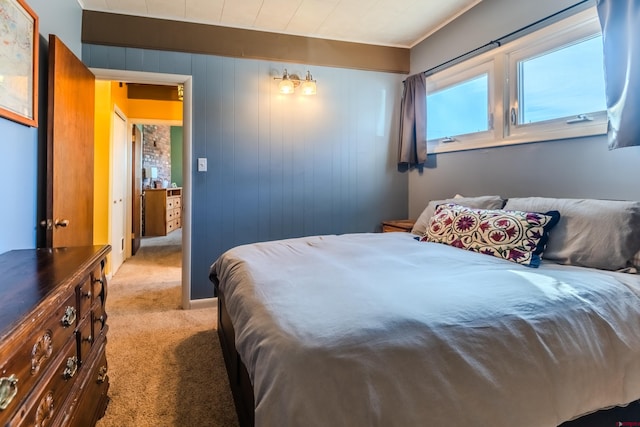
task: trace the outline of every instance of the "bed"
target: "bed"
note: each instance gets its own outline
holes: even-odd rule
[[[640,420],[640,277],[633,273],[633,258],[640,249],[640,203],[561,199],[524,198],[499,201],[500,209],[486,203],[436,201],[425,209],[426,228],[433,228],[447,209],[473,209],[477,215],[503,215],[507,212],[548,213],[557,208],[561,218],[545,231],[543,251],[533,246],[530,262],[510,259],[511,255],[498,256],[423,239],[424,233],[368,233],[303,237],[239,246],[224,253],[211,266],[210,275],[218,295],[218,331],[241,426],[393,426],[458,425],[540,427],[561,425],[582,426],[629,425]],[[576,240],[576,234],[610,238],[600,242]],[[603,213],[611,228],[603,231]]]

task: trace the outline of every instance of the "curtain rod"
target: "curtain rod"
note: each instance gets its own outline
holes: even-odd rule
[[[592,1],[593,0],[583,0],[581,1],[543,18],[509,33],[495,40],[493,40],[485,44],[435,66],[423,71],[423,74],[428,75],[432,74],[436,70],[482,50],[492,46],[499,47],[501,46],[504,40],[529,29],[541,23],[551,19],[585,3]]]

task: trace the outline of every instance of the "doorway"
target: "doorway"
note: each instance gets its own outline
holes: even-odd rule
[[[182,202],[181,235],[182,257],[181,304],[184,310],[192,307],[191,300],[191,225],[189,220],[191,209],[191,173],[192,139],[192,109],[191,105],[192,93],[192,76],[141,72],[117,70],[91,69],[97,79],[129,83],[169,85],[182,84],[184,88],[183,93],[183,113],[182,128],[183,134],[182,157],[182,173],[183,177],[182,190]],[[132,166],[130,161],[127,166],[126,183],[127,193],[124,199],[126,205],[125,212],[125,218],[130,218],[132,210]],[[125,247],[124,258],[131,256],[131,245],[125,237]],[[132,225],[130,220],[125,220],[125,236],[131,235]],[[125,153],[132,151],[132,142],[130,138]],[[141,122],[134,117],[129,117],[128,123]]]

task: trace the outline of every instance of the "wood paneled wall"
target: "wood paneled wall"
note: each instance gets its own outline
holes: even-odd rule
[[[192,173],[192,299],[211,297],[214,289],[208,279],[208,266],[225,250],[244,243],[308,235],[376,231],[383,219],[404,218],[407,214],[407,175],[397,172],[396,134],[403,75],[205,55],[90,45],[83,45],[83,60],[89,67],[193,75]],[[318,82],[318,94],[312,97],[279,95],[274,77],[286,66],[290,72],[302,73],[309,68]],[[197,172],[195,165],[198,157],[208,158],[208,172]]]

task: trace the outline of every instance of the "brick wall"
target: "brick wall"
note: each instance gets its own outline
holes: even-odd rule
[[[158,125],[144,125],[142,133],[143,141],[143,177],[151,178],[151,173],[152,167],[157,168],[157,180],[161,181],[166,180],[170,186],[171,182],[171,151],[170,126]],[[152,188],[153,186],[153,180],[150,180]]]

